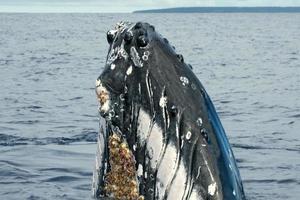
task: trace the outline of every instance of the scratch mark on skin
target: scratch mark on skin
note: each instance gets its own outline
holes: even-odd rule
[[[132,46],[130,49],[130,55],[135,66],[138,67],[143,67],[143,63],[141,62],[140,57],[136,49],[134,49],[136,48]]]

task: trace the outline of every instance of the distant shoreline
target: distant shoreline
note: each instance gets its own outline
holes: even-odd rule
[[[139,10],[132,12],[135,13],[299,13],[300,11],[300,7],[176,7],[174,8],[155,9],[143,10]]]

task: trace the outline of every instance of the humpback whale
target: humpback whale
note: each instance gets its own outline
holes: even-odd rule
[[[159,34],[151,24],[139,22],[135,23],[125,22],[120,22],[111,30],[107,32],[107,40],[109,44],[109,48],[104,69],[96,81],[96,94],[99,101],[100,127],[98,138],[95,169],[93,176],[93,195],[96,199],[143,200],[244,200],[245,196],[240,175],[232,150],[213,104],[204,87],[193,72],[191,65],[185,63],[183,56],[177,53],[166,38]]]

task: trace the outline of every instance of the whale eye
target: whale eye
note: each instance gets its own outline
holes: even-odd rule
[[[115,35],[116,34],[111,31],[108,31],[107,34],[107,40],[110,45],[113,41],[115,36]]]
[[[149,42],[148,38],[143,35],[139,36],[137,39],[137,43],[139,47],[145,47]]]
[[[126,43],[130,43],[132,41],[133,37],[133,36],[132,32],[126,32],[124,36],[124,40]]]

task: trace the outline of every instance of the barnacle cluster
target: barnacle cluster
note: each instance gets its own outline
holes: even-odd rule
[[[137,174],[135,166],[136,161],[133,154],[130,150],[128,146],[127,142],[123,141],[119,135],[114,132],[109,138],[109,162],[111,169],[106,175],[105,180],[105,192],[110,196],[117,200],[143,200],[144,198],[143,196],[139,195],[137,179]]]
[[[106,89],[105,91],[102,87],[99,92],[99,94],[97,90],[96,93],[97,91],[97,96],[100,103],[102,105],[109,99],[109,95]]]

